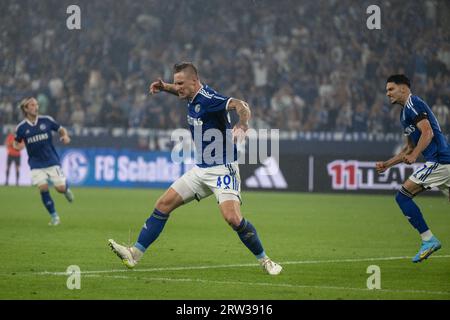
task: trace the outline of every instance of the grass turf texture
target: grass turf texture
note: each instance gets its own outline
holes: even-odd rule
[[[273,277],[263,273],[253,256],[241,243],[235,232],[223,221],[213,197],[181,207],[173,213],[160,237],[149,249],[140,264],[132,271],[127,270],[107,246],[107,239],[112,238],[121,243],[134,242],[162,190],[74,188],[75,202],[70,205],[61,194],[51,192],[62,221],[61,226],[48,227],[49,216],[41,203],[37,188],[0,187],[0,250],[2,257],[0,276],[0,299],[450,299],[450,205],[444,197],[420,197],[416,199],[435,235],[441,240],[443,248],[421,264],[413,264],[410,260],[419,248],[420,240],[397,207],[393,196],[338,195],[244,192],[242,213],[255,225],[268,255],[285,267],[281,275]],[[69,290],[66,286],[67,276],[53,273],[64,272],[69,265],[78,265],[82,273],[80,290]],[[366,286],[369,265],[378,265],[381,269],[381,290],[368,290]],[[87,271],[103,271],[84,274]]]

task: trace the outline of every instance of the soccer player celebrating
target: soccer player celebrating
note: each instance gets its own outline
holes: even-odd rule
[[[427,225],[419,208],[412,199],[422,191],[437,187],[449,197],[450,185],[450,147],[443,134],[436,118],[427,104],[417,96],[411,95],[409,79],[403,75],[392,75],[387,80],[386,91],[391,103],[401,105],[400,121],[403,127],[407,142],[399,154],[384,162],[377,162],[376,169],[380,173],[395,165],[403,162],[407,164],[414,164],[421,153],[427,162],[423,166],[414,172],[404,184],[396,196],[396,200],[402,211],[414,228],[419,232],[422,239],[422,244],[418,253],[411,260],[416,263],[428,258],[434,252],[441,248],[441,243],[433,234]]]
[[[14,148],[21,150],[25,146],[29,157],[28,161],[31,171],[32,184],[37,186],[40,190],[42,202],[52,218],[48,225],[55,226],[60,224],[60,219],[55,209],[54,203],[50,195],[48,184],[49,181],[53,183],[57,191],[64,194],[68,201],[72,202],[74,198],[73,194],[68,187],[65,177],[60,167],[59,157],[52,143],[52,131],[57,131],[60,136],[60,140],[65,144],[70,143],[70,138],[65,128],[56,123],[50,116],[42,116],[38,115],[39,106],[37,100],[33,97],[29,97],[22,100],[20,107],[25,119],[16,126],[16,134],[14,144]]]
[[[242,242],[256,257],[265,271],[272,276],[280,273],[282,269],[280,265],[272,261],[266,254],[254,226],[241,215],[240,208],[241,201],[240,194],[240,178],[237,157],[236,147],[233,142],[233,138],[238,139],[242,138],[247,130],[250,111],[248,104],[240,100],[223,96],[200,82],[196,67],[192,63],[185,62],[174,65],[174,83],[165,83],[160,79],[149,86],[152,94],[164,91],[175,95],[182,99],[187,100],[188,114],[188,121],[197,151],[203,155],[210,142],[200,141],[195,136],[199,130],[202,135],[208,130],[212,129],[221,133],[223,140],[223,154],[217,154],[212,158],[204,157],[201,161],[197,161],[197,165],[173,183],[165,193],[157,200],[153,213],[145,223],[135,244],[131,247],[122,246],[110,238],[109,243],[111,248],[128,268],[133,268],[141,258],[146,250],[157,238],[163,229],[172,211],[178,207],[195,199],[199,201],[214,193],[223,217],[226,221],[236,232]],[[229,110],[235,110],[239,116],[239,121],[233,129],[231,135],[231,125],[228,114]]]

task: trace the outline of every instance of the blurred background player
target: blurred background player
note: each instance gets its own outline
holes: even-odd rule
[[[14,148],[14,144],[15,136],[13,132],[10,132],[7,136],[5,140],[5,143],[7,151],[7,156],[6,177],[6,185],[8,185],[9,177],[10,172],[11,174],[11,166],[14,162],[15,167],[16,177],[16,185],[20,185],[19,184],[20,162],[21,156],[20,150],[18,150]]]
[[[407,143],[400,153],[385,162],[377,162],[376,167],[378,172],[383,172],[387,169],[399,163],[414,164],[421,153],[425,159],[426,163],[409,177],[397,194],[396,200],[401,209],[413,227],[418,230],[422,239],[422,244],[419,251],[412,261],[419,262],[427,258],[434,252],[441,248],[441,243],[433,234],[427,225],[419,208],[412,199],[422,191],[436,187],[449,197],[450,185],[450,148],[448,142],[442,132],[438,121],[428,105],[419,97],[411,94],[410,81],[405,75],[393,75],[388,78],[386,87],[387,95],[393,105],[398,104],[402,106],[400,121],[404,129],[404,133],[407,138]]]
[[[145,223],[136,242],[133,247],[126,247],[118,244],[110,238],[109,243],[111,248],[119,257],[127,267],[133,268],[147,249],[156,239],[163,229],[170,213],[178,207],[195,199],[199,201],[214,193],[223,217],[236,232],[243,243],[256,257],[265,271],[272,276],[281,273],[282,267],[274,262],[266,255],[255,228],[249,221],[242,217],[240,210],[241,199],[240,194],[240,178],[237,157],[236,147],[233,142],[233,137],[238,139],[243,137],[248,129],[248,121],[250,117],[250,110],[248,104],[243,101],[223,96],[200,82],[196,67],[191,63],[186,62],[174,65],[174,83],[170,84],[159,80],[154,82],[149,86],[152,94],[164,91],[175,95],[188,101],[188,121],[193,139],[195,143],[197,154],[201,152],[202,158],[197,160],[196,166],[187,172],[172,184],[170,188],[157,200],[153,213]],[[210,143],[196,138],[196,132],[200,131],[202,138],[208,129],[220,130],[222,141],[222,154],[216,154],[213,159],[205,155],[204,151]],[[231,135],[231,125],[228,112],[235,109],[239,117],[239,121],[235,126]]]
[[[60,224],[60,219],[55,209],[55,206],[50,194],[48,186],[49,181],[52,182],[58,192],[63,193],[68,201],[72,202],[74,198],[73,194],[68,187],[65,177],[60,167],[59,157],[52,143],[52,131],[58,132],[60,136],[60,140],[65,144],[70,143],[70,138],[66,130],[56,122],[49,116],[38,115],[39,107],[37,100],[33,97],[29,97],[22,100],[20,104],[20,108],[25,118],[16,128],[16,134],[14,143],[14,147],[18,150],[22,149],[25,145],[29,159],[28,161],[31,171],[32,184],[37,186],[40,191],[42,201],[51,217],[49,224],[55,226]],[[24,144],[20,144],[23,140]]]

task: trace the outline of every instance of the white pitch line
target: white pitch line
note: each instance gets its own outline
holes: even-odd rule
[[[81,271],[80,274],[83,275],[93,274],[112,273],[135,272],[145,272],[168,271],[198,270],[208,269],[229,268],[252,267],[258,266],[260,264],[250,263],[248,264],[237,264],[219,265],[197,266],[168,267],[140,269],[135,269],[131,270],[125,269],[100,270],[92,271]],[[280,262],[281,265],[291,265],[310,264],[333,263],[358,262],[388,261],[411,259],[411,257],[402,256],[404,257],[390,257],[370,258],[348,259],[319,260],[291,261]],[[35,273],[39,275],[54,275],[67,276],[67,272],[53,272],[46,271]],[[450,258],[450,255],[438,255],[427,258],[429,259]]]
[[[247,282],[225,281],[198,279],[184,278],[179,278],[143,277],[145,278],[140,277],[105,275],[88,275],[85,277],[94,277],[109,278],[130,280],[130,279],[142,281],[150,281],[161,282],[165,281],[172,282],[193,282],[211,284],[240,285],[245,285],[271,287],[284,287],[298,289],[309,289],[332,290],[354,291],[371,292],[375,293],[378,292],[402,293],[421,294],[429,294],[450,296],[450,292],[438,291],[415,290],[381,289],[372,290],[365,288],[343,287],[333,286],[300,285],[281,283],[268,283],[260,282],[262,283]]]

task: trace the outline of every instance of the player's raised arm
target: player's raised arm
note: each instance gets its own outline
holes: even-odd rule
[[[155,94],[159,92],[164,91],[172,94],[178,96],[178,92],[176,91],[175,86],[174,84],[167,83],[161,80],[162,79],[157,79],[159,80],[152,82],[149,88],[149,90],[151,94]]]
[[[61,141],[65,144],[69,144],[71,140],[66,129],[65,128],[61,126],[58,132],[60,136],[60,141]]]
[[[405,155],[406,156],[410,155],[413,150],[414,150],[414,146],[412,140],[408,137],[406,144],[399,153],[390,159],[386,161],[382,162],[377,162],[376,165],[376,169],[378,173],[381,173],[385,171],[391,167],[403,162],[404,162]]]
[[[251,113],[250,108],[247,102],[240,100],[232,98],[231,98],[229,104],[228,102],[227,110],[236,110],[237,113],[239,117],[239,122],[235,125],[238,127],[244,130],[245,132],[248,128],[248,122],[251,116]]]
[[[249,126],[248,122],[251,116],[250,106],[244,101],[232,98],[231,98],[227,106],[228,111],[232,110],[236,110],[239,117],[239,121],[234,127],[232,131],[233,133],[234,141],[240,141],[245,138],[246,132],[248,130]]]

